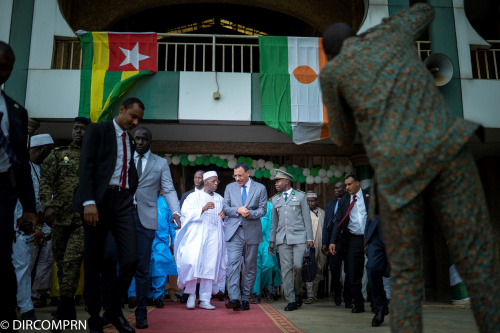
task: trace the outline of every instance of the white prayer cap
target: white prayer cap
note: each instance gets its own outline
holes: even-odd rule
[[[207,180],[205,179],[212,177],[215,177],[213,176],[218,177],[217,173],[214,171],[207,171],[209,172],[205,172],[203,176],[203,180]]]
[[[307,197],[310,198],[310,197],[315,198],[317,198],[317,194],[315,192],[309,191],[307,193]]]
[[[38,134],[33,136],[32,136],[30,140],[30,148],[47,145],[51,145],[55,143],[49,134]]]

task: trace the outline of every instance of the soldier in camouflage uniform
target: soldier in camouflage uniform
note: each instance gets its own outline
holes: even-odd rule
[[[90,121],[83,117],[75,117],[72,134],[73,142],[68,146],[55,148],[42,165],[40,187],[40,198],[45,208],[44,213],[46,220],[52,224],[53,242],[53,254],[58,270],[58,275],[60,298],[59,304],[54,320],[67,320],[76,319],[76,312],[74,304],[74,295],[77,288],[80,276],[80,270],[83,259],[84,243],[84,235],[82,221],[79,214],[72,212],[71,205],[75,188],[78,183],[78,171],[81,145],[86,126]]]
[[[472,308],[481,332],[500,332],[500,289],[497,281],[498,273],[493,258],[493,234],[480,178],[473,157],[465,145],[477,129],[477,125],[451,115],[441,94],[436,87],[432,77],[415,51],[414,42],[433,20],[434,8],[426,4],[418,3],[358,36],[345,24],[334,24],[325,31],[323,41],[325,53],[330,60],[323,68],[320,78],[324,104],[329,113],[329,124],[332,141],[339,146],[351,145],[358,131],[377,180],[377,197],[381,224],[392,275],[391,324],[392,332],[422,332],[421,288],[423,281],[420,264],[425,209],[431,209],[448,242],[451,258],[463,278],[471,299]]]

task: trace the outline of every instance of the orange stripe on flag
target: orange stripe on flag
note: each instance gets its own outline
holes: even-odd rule
[[[323,139],[331,137],[330,136],[328,128],[328,116],[326,108],[323,103],[323,125],[321,129],[320,139]],[[327,62],[327,58],[323,48],[322,39],[323,38],[318,38],[318,46],[319,68],[320,72],[324,66],[325,66]],[[319,77],[319,72],[318,75]]]

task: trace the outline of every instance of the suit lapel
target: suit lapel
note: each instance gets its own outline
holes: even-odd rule
[[[117,140],[116,131],[112,120],[107,123],[107,125],[108,129],[105,130],[105,134],[103,134],[107,136],[107,142],[111,142],[112,152],[112,160],[114,164],[117,158]]]
[[[234,182],[234,193],[237,198],[238,205],[236,206],[240,207],[243,206],[241,195],[241,189],[237,182]],[[247,200],[248,202],[248,197]]]
[[[150,152],[149,157],[148,157],[145,169],[141,176],[141,177],[139,180],[143,179],[149,172],[153,167],[156,161],[156,159],[154,154]]]
[[[19,112],[20,106],[17,104],[3,92],[2,92],[6,104],[7,112],[4,116],[8,116],[9,128],[21,128],[21,116]],[[15,154],[19,157],[19,151],[21,144],[15,139],[17,138],[21,139],[21,135],[18,135],[12,132],[10,132],[9,144]]]
[[[365,204],[365,208],[368,214],[369,202],[369,196],[368,191],[362,190],[364,203]]]

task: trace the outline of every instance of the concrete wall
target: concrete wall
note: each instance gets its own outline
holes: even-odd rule
[[[4,0],[0,1],[0,41],[5,41],[3,42],[9,43],[10,32],[11,22],[11,17],[12,13],[13,3],[14,0]]]
[[[77,114],[80,85],[80,71],[60,70],[50,70],[52,61],[55,36],[76,37],[59,11],[57,0],[35,1],[26,96],[26,106],[33,118],[72,118]],[[217,121],[226,120],[250,123],[251,109],[250,111],[252,89],[258,89],[258,85],[251,86],[246,74],[233,76],[229,73],[218,73],[222,99],[214,100],[211,95],[217,89],[212,73],[183,73],[183,77],[193,79],[192,84],[183,85],[183,78],[179,89],[181,119],[193,121]],[[500,128],[500,120],[498,109],[500,102],[500,81],[486,80],[472,80],[472,71],[470,57],[470,47],[488,47],[487,43],[481,39],[470,25],[463,9],[463,0],[453,0],[459,62],[460,77],[462,88],[463,114],[465,118],[493,128]],[[382,18],[389,16],[389,0],[370,0],[367,14],[359,33],[381,22]],[[8,41],[13,0],[1,0],[0,5],[0,40]],[[203,95],[203,99],[192,98],[195,85],[199,96]],[[228,84],[226,80],[237,80]],[[234,101],[236,106],[232,106]]]
[[[462,93],[464,112],[464,118],[481,124],[486,127],[491,128],[500,128],[500,81],[496,80],[462,80]]]
[[[245,125],[250,125],[252,117],[251,96],[251,73],[221,73],[181,72],[179,86],[179,122],[204,123],[231,123]],[[218,90],[220,93],[220,99],[214,99],[212,94]],[[216,79],[218,83],[217,87]]]
[[[29,112],[29,117],[37,119],[72,119],[78,115],[80,92],[80,70],[65,70],[31,69],[29,72],[26,97],[26,107]]]
[[[50,69],[52,61],[55,36],[72,37],[76,37],[76,35],[70,28],[61,14],[56,0],[46,0],[42,1],[35,1],[32,32],[31,39],[31,48],[29,66],[30,69]]]

